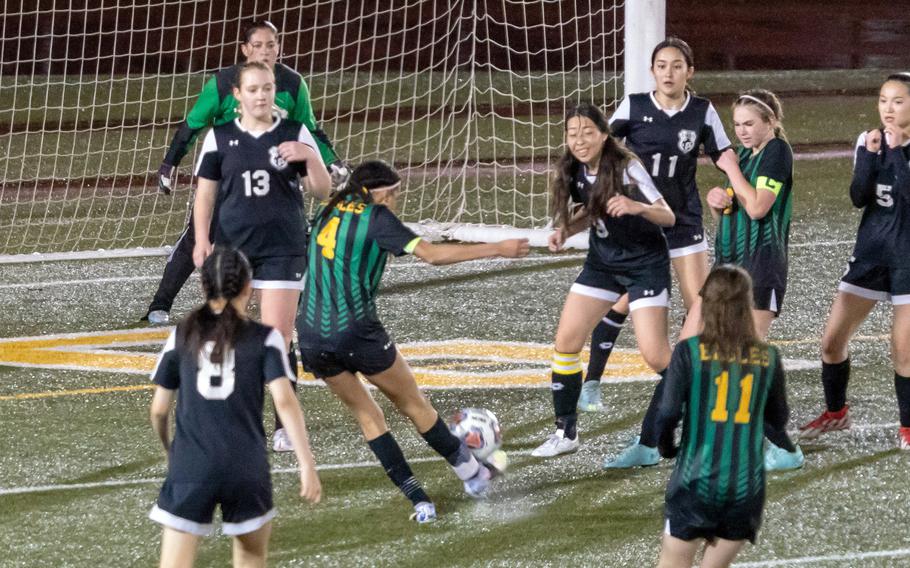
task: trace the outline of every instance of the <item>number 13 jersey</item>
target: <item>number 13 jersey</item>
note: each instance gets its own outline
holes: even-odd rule
[[[271,128],[261,133],[254,133],[243,128],[238,119],[214,128],[207,133],[195,173],[198,177],[219,181],[216,231],[213,242],[238,248],[251,259],[278,256],[304,256],[306,251],[306,225],[299,179],[307,174],[304,162],[289,163],[279,155],[278,146],[284,142],[302,142],[316,149],[316,144],[306,127],[299,123],[276,118]]]

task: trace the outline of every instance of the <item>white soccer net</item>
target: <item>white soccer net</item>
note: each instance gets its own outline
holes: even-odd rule
[[[282,30],[282,61],[299,71],[308,82],[316,115],[343,158],[351,164],[374,156],[395,163],[406,177],[406,197],[401,214],[406,220],[539,227],[547,222],[547,169],[559,150],[565,106],[583,98],[610,107],[621,91],[623,2],[555,2],[551,0],[407,0],[376,12],[348,0],[322,0],[279,11],[267,2],[174,2],[128,6],[112,0],[89,0],[87,8],[41,10],[27,7],[4,13],[0,83],[0,145],[4,152],[0,206],[0,253],[6,255],[171,245],[183,228],[191,196],[190,173],[195,151],[183,159],[173,196],[158,194],[154,174],[176,129],[213,71],[238,61],[240,30],[253,19],[268,18]]]

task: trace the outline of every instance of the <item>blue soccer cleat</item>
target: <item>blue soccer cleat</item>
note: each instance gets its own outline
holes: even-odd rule
[[[804,463],[804,456],[800,447],[797,444],[795,452],[789,452],[784,449],[779,447],[769,441],[765,450],[764,458],[766,471],[784,471],[798,469],[802,467]]]
[[[660,460],[659,449],[645,446],[639,443],[640,438],[636,437],[632,443],[621,451],[619,455],[613,459],[605,459],[603,466],[604,469],[620,469],[651,466],[658,464]]]
[[[581,412],[598,412],[604,410],[604,406],[601,400],[601,388],[600,381],[584,381],[577,406]]]

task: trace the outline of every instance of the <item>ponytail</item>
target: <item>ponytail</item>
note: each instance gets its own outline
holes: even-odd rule
[[[233,347],[237,334],[245,319],[232,304],[232,300],[243,293],[252,277],[252,270],[246,257],[239,250],[217,247],[205,261],[201,269],[202,284],[206,302],[201,306],[190,313],[178,327],[178,334],[189,351],[198,354],[206,342],[211,341],[215,344],[209,357],[212,363],[218,364],[222,363],[226,352]]]

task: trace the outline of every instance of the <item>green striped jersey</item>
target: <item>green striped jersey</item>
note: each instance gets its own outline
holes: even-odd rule
[[[743,267],[752,276],[755,287],[785,288],[787,271],[787,249],[792,211],[792,176],[793,158],[792,151],[787,142],[779,138],[774,138],[759,152],[753,155],[751,149],[741,147],[738,151],[740,169],[754,188],[759,191],[771,191],[776,197],[773,206],[763,218],[754,220],[750,218],[744,207],[734,198],[732,206],[724,211],[718,225],[715,247],[717,264],[733,264]]]
[[[413,251],[420,239],[386,207],[349,198],[336,205],[328,215],[322,216],[322,210],[316,215],[308,249],[308,263],[304,290],[298,314],[297,325],[300,346],[331,350],[353,335],[368,333],[381,325],[377,315],[375,299],[389,253],[399,256]]]
[[[679,343],[674,351],[668,371],[658,418],[661,436],[671,435],[681,418],[683,427],[677,462],[667,489],[667,497],[678,491],[687,492],[706,504],[717,506],[745,502],[764,491],[764,460],[763,443],[765,423],[777,430],[785,429],[788,413],[785,392],[785,381],[779,353],[774,346],[757,345],[748,349],[739,360],[723,359],[701,342],[700,337],[694,337]]]

